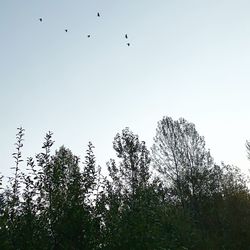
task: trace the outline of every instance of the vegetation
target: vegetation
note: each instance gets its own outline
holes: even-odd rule
[[[127,128],[115,136],[113,143],[113,147],[117,154],[117,159],[110,159],[107,165],[107,175],[103,175],[100,166],[96,165],[93,144],[89,142],[83,164],[69,149],[62,146],[52,154],[52,147],[54,143],[51,131],[46,134],[41,153],[37,154],[34,158],[29,157],[26,162],[27,170],[21,169],[22,161],[22,149],[24,137],[24,129],[19,127],[16,137],[16,151],[13,155],[15,162],[13,175],[6,186],[2,187],[2,177],[0,181],[0,249],[27,250],[52,249],[56,250],[97,249],[118,250],[155,249],[160,250],[183,249],[249,249],[250,241],[250,193],[247,186],[247,180],[237,167],[224,164],[217,165],[206,148],[204,138],[198,134],[194,124],[188,122],[184,119],[174,120],[169,117],[164,117],[158,124],[151,153],[144,142],[140,138]],[[246,148],[250,157],[250,143],[246,142]]]

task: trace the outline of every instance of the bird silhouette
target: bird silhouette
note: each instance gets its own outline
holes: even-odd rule
[[[42,22],[44,20],[41,18],[39,18],[39,21]]]
[[[65,32],[68,32],[68,29],[65,29]]]
[[[100,13],[98,11],[97,16],[100,17]]]
[[[128,39],[128,35],[126,34],[125,33],[125,38]]]
[[[87,35],[88,38],[90,38],[90,35]]]
[[[130,46],[130,43],[127,43],[127,46]]]

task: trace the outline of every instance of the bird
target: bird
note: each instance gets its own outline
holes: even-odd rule
[[[127,46],[130,46],[130,43],[127,43]]]
[[[44,20],[41,18],[39,18],[39,21],[42,22]]]
[[[68,29],[65,29],[65,32],[68,32]]]
[[[128,35],[126,34],[125,33],[125,38],[128,39]]]
[[[90,38],[90,35],[87,35],[88,38]]]
[[[97,11],[97,16],[100,17],[100,13],[98,12]]]

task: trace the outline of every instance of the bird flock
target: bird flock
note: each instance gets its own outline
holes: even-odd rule
[[[131,45],[129,41],[128,43],[128,34],[125,34],[124,36],[127,42],[126,43],[127,46],[129,47]],[[97,12],[97,17],[100,18],[101,17],[100,12]],[[43,22],[43,18],[41,16],[39,19],[40,22]],[[64,29],[64,30],[67,34],[69,30],[68,29]],[[88,33],[87,38],[90,38],[92,36],[89,34]]]

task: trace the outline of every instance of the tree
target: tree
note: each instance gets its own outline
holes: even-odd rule
[[[152,148],[153,156],[153,164],[156,170],[161,174],[164,181],[171,191],[173,199],[181,202],[184,209],[188,207],[191,208],[192,213],[197,213],[198,199],[209,192],[209,187],[211,170],[213,167],[213,160],[209,151],[205,147],[204,137],[200,136],[197,131],[194,124],[187,122],[185,119],[181,118],[175,121],[169,117],[164,117],[160,122],[159,120],[154,140],[154,144]]]
[[[40,227],[40,238],[42,243],[41,245],[45,248],[49,248],[54,249],[56,244],[56,238],[54,233],[53,220],[51,217],[52,215],[52,176],[53,174],[51,162],[51,149],[54,143],[52,139],[53,133],[49,131],[45,136],[44,141],[42,148],[45,151],[36,155],[36,159],[38,168],[35,178],[35,186],[38,194],[36,199],[38,213],[37,218],[37,222]]]
[[[106,185],[107,196],[106,199],[107,209],[104,218],[106,228],[105,245],[105,249],[157,249],[159,242],[157,236],[160,230],[159,227],[160,216],[157,212],[159,209],[159,200],[153,184],[150,181],[150,174],[149,170],[150,158],[149,152],[144,142],[139,140],[139,137],[129,130],[129,128],[125,128],[121,133],[116,135],[113,142],[113,146],[120,161],[117,166],[115,160],[111,160],[108,164],[109,176],[112,180],[107,180]]]
[[[22,173],[22,196],[20,208],[19,223],[18,227],[19,227],[20,236],[19,241],[20,242],[19,247],[21,249],[41,249],[42,245],[39,239],[39,229],[36,218],[38,212],[36,204],[36,189],[34,180],[35,174],[35,164],[33,158],[29,157],[27,160],[28,173]]]
[[[21,179],[20,164],[23,160],[22,159],[22,155],[21,150],[23,146],[24,128],[20,127],[16,129],[18,130],[18,131],[16,135],[16,142],[15,144],[16,148],[16,152],[12,154],[15,161],[15,166],[10,169],[14,169],[14,176],[9,179],[10,181],[10,188],[6,194],[6,208],[5,212],[7,216],[6,226],[8,230],[9,237],[11,244],[11,245],[14,249],[18,249],[19,247],[20,234],[19,227],[20,205],[20,189]]]
[[[122,132],[122,134],[117,134],[114,139],[113,143],[113,147],[117,154],[117,157],[121,160],[119,168],[120,176],[124,182],[124,186],[128,188],[134,195],[137,187],[146,186],[150,176],[149,171],[150,157],[144,141],[140,142],[138,136],[133,134],[129,129],[130,128],[125,128]]]
[[[83,223],[86,225],[84,230],[85,234],[85,242],[84,249],[94,249],[98,248],[99,244],[101,244],[100,228],[101,222],[101,215],[99,209],[99,203],[100,205],[99,196],[100,174],[100,167],[97,167],[96,164],[95,155],[93,150],[95,146],[90,141],[87,146],[86,155],[85,153],[84,169],[82,175],[82,180],[84,199],[84,203],[85,215]]]
[[[23,145],[24,130],[18,127],[16,151],[13,155],[15,160],[14,174],[9,180],[9,185],[1,192],[2,178],[0,176],[0,249],[12,250],[17,249],[23,250],[44,249],[101,249],[105,250],[128,249],[248,249],[250,244],[250,231],[247,227],[250,223],[250,195],[246,178],[237,167],[223,163],[219,165],[214,164],[209,152],[206,148],[204,138],[199,135],[193,124],[181,119],[175,121],[168,117],[164,117],[158,124],[153,150],[153,165],[157,171],[157,175],[153,176],[150,171],[151,157],[145,143],[127,127],[115,136],[113,146],[117,154],[118,161],[111,159],[107,164],[109,176],[102,176],[100,166],[96,167],[96,162],[93,144],[89,141],[85,156],[82,170],[80,164],[80,157],[74,155],[70,150],[63,146],[52,154],[50,149],[53,145],[52,132],[47,133],[43,145],[43,152],[27,159],[27,171],[21,171],[20,166],[22,159],[21,149]],[[246,144],[250,159],[250,141]]]
[[[207,244],[209,249],[247,249],[250,243],[249,241],[250,237],[250,230],[247,229],[250,222],[250,215],[249,211],[250,207],[250,200],[249,191],[247,187],[247,182],[245,176],[243,175],[238,167],[231,165],[222,163],[221,166],[217,166],[217,175],[219,186],[211,197],[207,197],[202,204],[202,215],[201,222],[203,226],[203,230],[206,234],[207,238]]]
[[[96,182],[97,172],[96,165],[95,156],[93,152],[94,147],[92,143],[90,142],[89,142],[87,147],[84,165],[83,175],[82,173],[83,179],[84,191],[86,195],[85,199],[89,200],[91,195],[93,195],[97,183]]]

